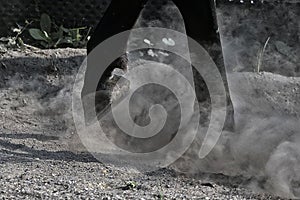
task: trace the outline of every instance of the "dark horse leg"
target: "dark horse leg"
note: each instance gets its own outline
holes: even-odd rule
[[[128,30],[132,29],[142,10],[147,2],[147,0],[130,0],[130,2],[125,0],[112,0],[104,15],[101,19],[94,32],[87,46],[88,58],[87,60],[88,64],[85,75],[85,77],[91,77],[94,73],[90,66],[89,62],[92,58],[91,57],[91,52],[101,43],[107,39],[115,35]],[[82,92],[82,98],[91,93],[98,91],[103,91],[96,94],[96,113],[99,113],[109,105],[110,101],[110,95],[107,87],[109,87],[107,83],[109,78],[112,74],[112,71],[116,68],[126,69],[127,65],[127,56],[123,55],[108,66],[98,66],[100,67],[104,67],[106,68],[98,83],[96,91],[91,91],[91,87],[88,82],[85,78],[84,86]],[[125,42],[119,44],[118,48],[125,52],[127,43]],[[85,118],[89,120],[89,115],[86,110],[90,107],[85,106],[85,100],[84,103],[84,107]],[[129,33],[127,37],[129,39]],[[89,105],[91,102],[86,104]]]
[[[227,94],[228,106],[227,124],[229,124],[229,128],[233,128],[233,110],[229,92],[227,80],[219,36],[217,32],[217,28],[216,21],[214,17],[214,8],[212,0],[173,0],[179,9],[183,17],[186,27],[187,35],[195,40],[205,47],[208,52],[215,55],[211,55],[218,67],[223,79]],[[99,44],[105,40],[121,32],[132,29],[141,11],[147,2],[147,0],[130,0],[130,2],[123,0],[113,0],[104,15],[94,32],[92,37],[88,44],[88,54]],[[99,81],[98,89],[101,89],[101,82],[104,82],[111,74],[113,68],[122,68],[126,67],[126,56],[117,60],[109,66]],[[210,50],[209,47],[216,43],[219,49]],[[125,50],[126,46],[125,42],[118,47]],[[93,91],[86,91],[83,89],[82,95],[85,95]],[[93,72],[87,67],[86,76]],[[194,74],[196,83],[199,76]],[[203,98],[209,98],[208,96]]]
[[[233,131],[234,127],[234,114],[233,105],[230,97],[230,93],[228,85],[226,72],[224,63],[222,50],[219,33],[218,32],[218,26],[216,17],[214,1],[212,0],[192,0],[188,1],[178,0],[172,0],[176,4],[180,11],[184,20],[186,29],[187,35],[196,41],[204,47],[210,55],[216,64],[220,73],[222,77],[226,92],[227,98],[227,113],[225,125],[224,130],[228,130]],[[209,93],[207,89],[206,85],[200,75],[196,70],[193,70],[197,97],[199,101],[200,100],[206,101],[209,97]],[[199,93],[197,91],[203,91]]]

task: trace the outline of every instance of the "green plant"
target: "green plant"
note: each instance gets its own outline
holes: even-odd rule
[[[130,190],[139,189],[140,187],[136,182],[132,181],[129,181],[125,182],[124,180],[124,186],[119,187],[119,189],[126,190]]]
[[[27,28],[27,27],[33,23],[33,21],[30,22],[26,21],[25,22],[25,26],[20,26],[22,25],[17,24],[18,27],[17,28],[13,28],[12,31],[16,34],[13,36],[5,37],[1,37],[0,40],[1,42],[5,42],[9,47],[13,47],[17,46],[20,47],[24,47],[25,45],[23,41],[20,37]]]
[[[260,52],[258,56],[257,71],[257,73],[260,73],[261,66],[262,64],[262,60],[267,46],[269,42],[271,37],[268,37],[265,43],[263,48]]]
[[[164,195],[163,191],[160,191],[159,196],[158,194],[158,198],[161,200],[164,200]]]
[[[126,181],[126,186],[124,186],[128,189],[132,189],[131,190],[137,187],[137,183],[133,181],[128,181],[127,183]]]
[[[56,48],[60,45],[64,44],[69,45],[72,47],[81,47],[85,46],[88,40],[88,35],[90,31],[90,29],[89,28],[88,33],[83,37],[80,32],[88,28],[85,27],[75,28],[68,29],[70,28],[66,28],[63,26],[58,26],[51,20],[50,16],[46,14],[42,14],[40,20],[40,28],[33,28],[29,29],[29,32],[32,38],[38,41],[43,47],[48,48]]]

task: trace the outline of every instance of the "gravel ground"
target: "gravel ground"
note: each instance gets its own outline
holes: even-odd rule
[[[5,152],[2,148],[1,159],[1,180],[0,184],[1,192],[0,197],[6,199],[18,199],[22,198],[29,199],[37,198],[50,199],[58,198],[77,199],[279,199],[264,195],[258,195],[236,184],[229,184],[211,179],[205,180],[194,178],[189,178],[177,175],[171,170],[161,170],[153,173],[145,174],[141,174],[118,168],[112,165],[95,162],[92,158],[88,159],[89,155],[71,155],[67,153],[60,153],[55,152],[55,156],[44,157],[40,158],[22,153],[14,153],[10,151]]]
[[[149,173],[141,173],[133,169],[117,166],[112,163],[100,163],[84,150],[73,131],[71,118],[69,114],[70,97],[72,84],[77,71],[85,55],[85,50],[64,49],[52,50],[15,50],[11,50],[1,54],[0,79],[0,111],[1,115],[0,122],[0,198],[5,199],[57,199],[61,198],[74,199],[214,199],[280,199],[280,198],[262,194],[258,194],[259,190],[251,186],[251,178],[230,177],[219,174],[210,174],[200,173],[189,175],[178,174],[172,169],[162,169],[158,171]]]

